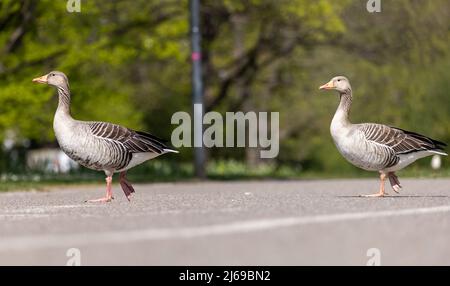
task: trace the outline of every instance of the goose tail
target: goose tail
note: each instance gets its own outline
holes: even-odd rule
[[[445,151],[438,149],[434,149],[436,150],[430,150],[430,152],[435,154],[444,156],[448,156],[448,154],[444,152]]]

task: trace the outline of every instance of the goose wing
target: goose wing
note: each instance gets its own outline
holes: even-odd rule
[[[161,154],[168,151],[172,151],[164,144],[165,140],[164,140],[145,132],[137,131],[118,125],[106,122],[89,122],[88,125],[93,136],[106,140],[112,141],[122,145],[131,153],[136,153],[151,152]]]
[[[358,125],[358,129],[362,132],[367,140],[382,145],[391,149],[395,152],[396,155],[405,154],[422,151],[431,151],[445,155],[446,155],[443,150],[446,144],[423,135],[413,132],[394,127],[392,127],[380,124],[368,123]]]

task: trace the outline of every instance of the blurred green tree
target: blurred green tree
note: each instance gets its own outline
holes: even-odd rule
[[[364,1],[300,0],[230,0],[222,1],[204,0],[201,12],[206,109],[222,112],[239,110],[280,111],[281,141],[280,155],[274,162],[281,164],[294,164],[300,168],[330,172],[355,170],[336,151],[329,135],[329,124],[338,100],[330,94],[319,94],[316,87],[338,74],[350,77],[355,94],[352,121],[375,121],[418,131],[445,141],[450,141],[448,85],[450,4],[447,0],[425,1],[404,0],[383,2],[382,13],[367,13]],[[27,138],[38,144],[53,142],[52,121],[56,101],[53,90],[32,84],[31,79],[55,69],[63,71],[69,76],[73,97],[73,113],[76,118],[109,121],[149,131],[161,137],[171,138],[170,117],[176,110],[190,111],[189,13],[187,0],[82,1],[80,13],[67,13],[65,1],[1,0],[0,5],[0,142],[8,134],[14,133],[17,138]],[[254,150],[223,149],[209,151],[212,158],[246,158],[248,163],[258,164]],[[183,150],[181,157],[190,158],[190,150]]]

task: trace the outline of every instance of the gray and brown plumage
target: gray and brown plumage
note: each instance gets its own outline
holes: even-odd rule
[[[58,107],[55,114],[53,124],[55,135],[60,147],[69,157],[83,166],[92,169],[105,172],[106,176],[107,187],[106,196],[102,198],[94,200],[90,200],[90,202],[108,202],[113,199],[111,186],[113,173],[120,172],[120,184],[128,200],[134,191],[134,189],[126,177],[127,170],[146,161],[168,152],[178,152],[167,147],[162,140],[148,133],[139,131],[135,131],[122,126],[106,122],[99,122],[81,121],[73,119],[70,112],[70,92],[68,80],[65,74],[57,71],[53,71],[48,74],[38,78],[33,79],[33,82],[45,83],[56,87],[59,99],[58,103]]]
[[[384,182],[387,176],[394,191],[398,193],[401,188],[398,178],[394,172],[404,168],[418,159],[435,154],[444,155],[448,155],[443,151],[446,144],[423,135],[413,132],[394,127],[373,123],[352,124],[349,120],[349,113],[352,101],[352,90],[349,82],[347,78],[342,76],[336,76],[327,83],[319,87],[318,89],[337,90],[340,97],[340,102],[335,114],[331,122],[330,131],[335,144],[344,158],[354,165],[365,170],[374,171],[379,171],[381,183],[379,193],[368,195],[365,196],[386,196]]]

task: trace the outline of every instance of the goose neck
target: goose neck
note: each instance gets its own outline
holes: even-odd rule
[[[350,124],[349,117],[350,110],[352,102],[352,95],[351,90],[348,91],[340,93],[340,100],[339,105],[333,118],[334,122],[339,124],[345,126]]]
[[[62,112],[70,115],[70,100],[71,102],[70,90],[68,86],[66,85],[60,85],[62,86],[57,86],[58,100],[58,105],[57,112]]]

